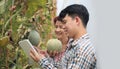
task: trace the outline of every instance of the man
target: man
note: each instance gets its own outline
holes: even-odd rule
[[[96,60],[95,51],[90,41],[90,39],[89,35],[86,30],[86,28],[89,18],[89,14],[86,8],[82,5],[74,4],[75,5],[71,5],[62,10],[59,16],[63,21],[64,27],[63,27],[65,31],[68,35],[69,39],[70,37],[71,39],[68,44],[68,46],[65,52],[63,57],[61,58],[61,62],[57,65],[54,64],[47,59],[43,54],[39,53],[39,55],[35,54],[32,50],[30,54],[33,59],[38,62],[39,62],[39,63],[43,68],[48,69],[59,69],[57,68],[62,69],[95,69],[96,67]]]

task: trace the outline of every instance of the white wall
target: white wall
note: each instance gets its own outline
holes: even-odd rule
[[[72,4],[76,4],[74,3],[78,4],[82,1],[79,0],[57,0],[57,9],[58,7],[57,12],[57,16],[61,10],[67,6]]]
[[[79,3],[84,4],[87,8],[90,14],[90,19],[88,24],[87,29],[90,34],[92,38],[92,40],[96,49],[98,61],[98,68],[96,69],[120,69],[120,53],[119,55],[120,49],[120,31],[119,33],[120,27],[120,10],[119,5],[120,7],[120,1],[118,0],[68,0],[70,1],[66,0],[56,0],[58,1],[57,6],[58,7],[57,14],[58,15],[61,10],[62,9],[66,7],[68,5],[75,3]]]
[[[103,69],[120,69],[120,53],[119,55],[120,49],[120,30],[119,32],[120,28],[120,10],[119,5],[120,7],[120,1],[118,0],[98,0],[100,1],[96,0],[91,0],[94,8],[95,8],[96,14],[96,16],[95,16],[97,19],[96,24],[97,22],[97,29],[96,27],[97,31],[96,33],[97,35],[97,51],[99,56],[100,68]]]

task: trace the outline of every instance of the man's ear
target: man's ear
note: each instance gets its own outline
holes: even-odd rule
[[[81,20],[78,16],[77,16],[76,15],[75,20],[78,26],[79,24],[80,26]]]

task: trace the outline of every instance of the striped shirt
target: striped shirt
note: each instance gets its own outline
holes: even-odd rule
[[[55,62],[54,60],[49,60],[49,58],[45,58],[40,60],[39,62],[40,66],[44,69],[96,69],[96,56],[94,48],[91,43],[90,38],[88,34],[86,34],[84,35],[77,40],[73,40],[69,41],[68,46],[63,56],[59,62]]]

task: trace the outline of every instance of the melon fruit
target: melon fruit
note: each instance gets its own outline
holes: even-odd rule
[[[7,36],[0,38],[0,45],[1,47],[5,47],[9,42],[9,37]]]
[[[49,39],[46,45],[47,46],[47,50],[48,52],[53,51],[61,52],[62,48],[62,44],[60,40],[56,39]]]
[[[32,45],[37,46],[39,44],[40,40],[40,36],[38,32],[34,30],[31,30],[28,36],[28,38]]]

